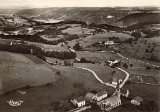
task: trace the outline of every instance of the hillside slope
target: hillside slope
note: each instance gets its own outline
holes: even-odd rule
[[[40,63],[42,64],[38,64],[35,62],[40,61],[39,59],[31,55],[29,55],[25,56],[25,54],[21,54],[6,52],[2,52],[1,50],[0,55],[0,94],[4,93],[13,89],[28,86],[26,85],[35,86],[44,85],[48,83],[49,82],[55,82],[57,79],[56,74],[55,76],[57,70],[49,68],[46,64]]]
[[[153,24],[159,24],[160,22],[160,13],[134,13],[136,14],[132,14],[124,17],[125,18],[120,19],[117,21],[117,25],[124,26],[130,26],[136,24],[148,23]]]

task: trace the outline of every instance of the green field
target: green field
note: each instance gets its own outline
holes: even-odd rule
[[[153,39],[152,38],[146,39],[148,38],[143,39],[139,39],[136,43],[132,43],[132,45],[130,44],[123,44],[124,48],[123,49],[124,53],[130,55],[134,57],[141,58],[142,60],[142,58],[146,59],[150,59],[151,56],[156,56],[158,60],[159,59],[160,59],[159,55],[160,49],[160,44],[158,40],[156,41],[152,41],[154,38],[158,38],[157,37],[153,37]],[[146,49],[148,49],[148,52],[146,52]],[[156,63],[156,61],[154,62],[150,62],[152,63]],[[152,49],[152,53],[151,51]]]
[[[159,101],[160,96],[160,92],[159,89],[160,91],[160,86],[154,86],[150,85],[142,84],[131,83],[131,84],[128,85],[128,84],[124,86],[124,88],[128,88],[130,91],[130,95],[128,96],[132,98],[138,96],[139,96],[143,98],[143,100],[147,100],[150,101],[154,100],[159,106],[160,108]]]
[[[127,75],[123,72],[122,72],[115,68],[112,68],[108,66],[102,66],[98,64],[94,64],[84,63],[75,63],[74,65],[81,67],[87,68],[92,70],[97,74],[99,78],[103,80],[105,82],[109,82],[109,81],[111,77],[112,72],[115,71],[114,75],[113,73],[113,78],[118,78],[119,76],[120,79],[124,79],[126,76]]]
[[[117,55],[117,54],[109,52],[110,51],[102,52],[89,52],[85,51],[87,52],[83,51],[76,51],[78,57],[81,58],[86,58],[88,60],[94,61],[98,61],[102,62],[107,61],[111,58],[112,59],[119,59],[122,58]]]
[[[53,45],[45,44],[34,42],[28,42],[27,40],[27,44],[31,45],[35,45],[41,48],[46,51],[69,51],[67,46],[65,45],[61,46],[61,43],[57,44],[58,45]]]
[[[64,101],[68,103],[65,103],[65,108],[66,106],[70,109],[76,108],[71,104],[70,100],[73,96],[77,97],[81,95],[83,96],[89,91],[95,90],[99,91],[101,90],[105,90],[110,94],[114,93],[114,89],[110,87],[103,85],[95,79],[95,78],[90,72],[80,69],[74,67],[60,66],[52,66],[52,68],[60,71],[60,76],[61,78],[52,85],[35,87],[26,89],[18,89],[22,91],[26,91],[26,95],[22,95],[16,92],[17,91],[12,91],[11,94],[7,95],[2,95],[1,94],[0,99],[1,97],[0,104],[4,106],[0,106],[0,108],[1,112],[11,112],[9,111],[13,110],[13,112],[26,112],[31,111],[35,112],[38,111],[43,112],[50,111],[53,107],[51,104],[52,102],[57,101],[63,102]],[[9,106],[7,103],[4,102],[11,100],[9,99],[13,99],[15,101],[23,100],[24,102],[21,106],[17,108]],[[84,84],[81,86],[75,86],[75,82],[77,84]],[[62,110],[60,111],[56,111],[58,112],[62,112]],[[87,80],[90,79],[89,81]]]
[[[5,52],[0,52],[0,78],[1,88],[0,93],[5,93],[3,92],[9,91],[15,88],[23,87],[27,85],[31,85],[35,86],[39,85],[43,85],[49,82],[55,82],[58,78],[55,74],[57,71],[55,69],[47,67],[49,65],[45,64],[44,63],[44,62],[37,58],[33,56],[29,55],[20,54]]]
[[[150,42],[155,42],[160,44],[160,36],[158,37],[154,37],[146,39],[147,40]]]
[[[106,41],[110,38],[108,37],[120,37],[118,38],[122,41],[126,41],[125,40],[130,38],[134,38],[134,37],[129,35],[129,34],[122,33],[110,32],[105,32],[107,33],[99,34],[98,34],[91,36],[86,37],[85,42],[86,40],[88,45],[99,42]]]
[[[81,33],[81,35],[84,34],[85,34],[95,31],[94,29],[82,28],[80,26],[76,26],[76,27],[67,28],[67,29],[61,31],[64,33],[72,34],[76,34],[80,35]]]

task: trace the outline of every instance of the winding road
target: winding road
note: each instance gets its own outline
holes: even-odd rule
[[[93,70],[87,68],[75,66],[73,67],[79,68],[85,70],[86,70],[92,73],[97,80],[102,84],[115,88],[116,88],[116,85],[111,84],[109,83],[103,82]],[[119,87],[122,88],[123,86],[129,78],[129,73],[122,69],[118,67],[115,67],[120,70],[126,74],[126,76],[122,83],[121,83]]]
[[[87,68],[75,66],[73,67],[79,68],[85,70],[86,70],[92,73],[97,80],[102,84],[104,84],[111,87],[116,88],[116,85],[111,84],[109,83],[103,82],[93,70]],[[119,87],[122,88],[123,86],[129,78],[129,73],[126,71],[118,67],[115,67],[120,70],[126,74],[126,76],[122,83],[121,83]],[[74,51],[71,47],[70,50],[71,52],[75,52],[75,49]],[[76,56],[76,60],[80,61],[81,60],[77,57]],[[120,54],[119,53],[119,55],[120,55]],[[122,56],[122,55],[121,54],[121,56]]]
[[[89,71],[90,72],[91,72],[98,81],[102,84],[104,84],[111,87],[116,88],[116,85],[111,84],[109,83],[103,82],[93,70],[87,68],[75,66],[74,67]],[[118,67],[116,67],[117,69],[125,73],[126,75],[125,79],[123,81],[120,85],[119,87],[122,88],[129,78],[129,73],[123,69]],[[117,53],[117,55],[128,60],[138,61],[142,63],[147,63],[145,64],[151,65],[156,67],[160,67],[157,65],[155,65],[150,63],[144,62],[140,60],[136,60],[134,59],[128,58],[124,56],[119,53]],[[77,57],[75,58],[79,61],[81,60]],[[72,50],[72,47],[70,50],[73,52],[76,52]]]

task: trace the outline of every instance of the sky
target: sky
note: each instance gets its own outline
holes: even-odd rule
[[[160,7],[160,0],[0,0],[0,7],[29,7],[27,6],[35,8],[38,7],[113,7],[117,6],[126,7],[143,6],[156,6]]]

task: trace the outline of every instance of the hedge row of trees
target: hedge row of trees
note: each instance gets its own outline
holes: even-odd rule
[[[34,45],[28,45],[16,44],[10,45],[4,44],[0,44],[0,51],[6,51],[18,53],[29,54],[31,54],[31,49],[33,49],[34,53],[32,54],[39,58],[43,60],[44,61],[46,61],[46,59],[44,55],[42,50],[40,50],[42,49]]]
[[[39,58],[40,58],[45,61],[46,61],[45,56],[50,57],[61,59],[72,59],[76,57],[76,53],[72,52],[62,51],[63,52],[53,51],[48,51],[46,52],[44,51],[40,48],[34,45],[30,45],[18,44],[9,45],[5,44],[0,44],[0,51],[6,51],[18,53],[28,54],[32,54],[38,57]],[[32,53],[31,51],[32,48]]]
[[[45,44],[56,45],[61,42],[64,42],[66,40],[70,41],[74,39],[78,39],[78,35],[65,35],[65,37],[64,38],[60,38],[56,40],[52,40],[51,42],[51,40],[47,40],[37,35],[4,35],[0,34],[0,37],[6,39],[14,39],[21,40],[22,39],[26,41],[35,42],[44,43]]]
[[[44,55],[48,57],[51,57],[61,59],[72,59],[76,57],[76,53],[72,52],[64,51],[58,52],[60,51],[47,51],[43,53],[45,54]]]

